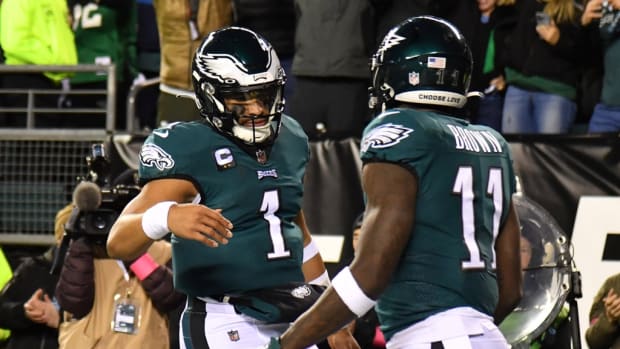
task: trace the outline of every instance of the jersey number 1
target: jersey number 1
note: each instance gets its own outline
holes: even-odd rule
[[[263,218],[269,223],[269,233],[273,248],[273,251],[267,254],[267,259],[275,259],[289,257],[291,252],[285,248],[284,239],[282,232],[280,218],[275,214],[279,208],[279,199],[277,190],[271,190],[264,193],[263,199],[260,210],[263,214]]]
[[[473,182],[473,171],[472,167],[466,166],[461,166],[458,170],[453,189],[453,192],[461,195],[461,212],[463,232],[463,236],[465,243],[470,255],[470,259],[462,261],[462,269],[478,269],[485,268],[485,263],[482,259],[478,244],[476,240],[475,231],[474,199]],[[492,229],[493,236],[491,269],[495,269],[496,265],[495,261],[496,259],[494,246],[498,233],[503,204],[502,172],[500,168],[491,168],[489,171],[486,195],[492,199],[494,207],[494,211],[492,219],[493,224]]]

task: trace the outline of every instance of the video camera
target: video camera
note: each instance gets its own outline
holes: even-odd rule
[[[140,192],[140,188],[137,184],[137,170],[128,169],[112,179],[110,161],[107,156],[104,144],[92,144],[91,149],[91,154],[86,157],[88,172],[86,176],[80,178],[73,192],[73,201],[74,207],[70,217],[65,226],[66,236],[70,239],[76,239],[85,236],[89,242],[98,245],[105,245],[111,227],[126,204]]]

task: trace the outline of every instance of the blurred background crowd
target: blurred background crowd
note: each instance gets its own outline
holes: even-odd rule
[[[369,118],[367,89],[370,84],[369,59],[388,29],[410,16],[431,15],[447,18],[463,33],[470,45],[475,60],[470,89],[481,93],[471,98],[464,114],[473,122],[488,125],[506,134],[613,132],[619,129],[620,88],[618,83],[617,1],[589,0],[466,0],[409,1],[375,0],[355,1],[305,0],[209,0],[128,0],[57,0],[33,1],[3,0],[0,44],[7,69],[2,76],[2,89],[34,88],[54,91],[38,95],[32,106],[44,109],[33,124],[39,127],[101,127],[102,123],[93,113],[98,108],[110,108],[106,93],[108,75],[106,71],[44,71],[35,74],[20,70],[19,65],[114,65],[115,129],[126,129],[127,118],[140,129],[152,129],[166,122],[197,119],[199,115],[191,97],[190,65],[191,57],[201,39],[213,30],[230,25],[245,26],[260,33],[273,44],[287,73],[285,112],[300,121],[311,140],[359,137]],[[26,127],[25,113],[3,110],[0,127]],[[7,108],[27,108],[26,95],[8,92],[2,94],[2,107]],[[138,91],[138,99],[128,93],[133,89]]]

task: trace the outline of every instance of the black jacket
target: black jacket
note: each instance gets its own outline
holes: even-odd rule
[[[16,269],[12,278],[3,290],[0,296],[0,328],[11,329],[11,335],[5,348],[10,349],[53,349],[58,348],[58,331],[43,324],[36,323],[27,318],[24,311],[24,303],[29,300],[35,291],[40,288],[52,298],[58,278],[50,273],[52,252],[51,250],[40,256],[25,258]]]
[[[251,29],[265,37],[273,46],[280,59],[293,57],[294,51],[295,17],[295,11],[294,0],[234,0],[233,3],[234,24]]]
[[[465,37],[472,52],[473,64],[472,78],[469,90],[484,91],[489,85],[491,80],[501,75],[504,75],[504,68],[506,60],[506,49],[507,37],[511,32],[516,23],[516,14],[514,6],[499,6],[492,13],[487,23],[481,23],[480,18],[481,14],[478,8],[477,0],[462,0],[459,4],[447,19],[453,23],[461,32]],[[486,72],[483,71],[487,50],[491,36],[493,32],[493,39],[495,54],[493,62],[493,70]]]
[[[534,0],[518,0],[515,4],[518,15],[517,23],[510,36],[507,52],[507,66],[527,76],[539,76],[553,81],[560,82],[576,87],[584,54],[585,34],[577,19],[573,22],[556,23],[560,31],[560,37],[558,42],[554,47],[541,39],[536,31],[536,11],[543,11],[545,3]]]
[[[94,255],[93,246],[84,238],[79,238],[71,242],[67,252],[56,290],[58,301],[62,309],[67,311],[78,319],[87,315],[92,309],[95,294],[94,275]],[[185,301],[185,295],[174,290],[172,274],[170,267],[166,265],[160,265],[155,271],[142,281],[141,285],[150,298],[155,308],[162,313],[167,313],[176,309]]]
[[[377,20],[376,45],[378,46],[389,30],[403,21],[412,16],[429,15],[446,18],[454,11],[458,4],[467,0],[371,0],[377,10]]]
[[[293,74],[297,76],[319,78],[339,78],[370,79],[370,74],[368,66],[370,58],[375,50],[375,11],[372,0],[295,0],[295,6],[297,22],[295,34],[295,51],[292,69]]]

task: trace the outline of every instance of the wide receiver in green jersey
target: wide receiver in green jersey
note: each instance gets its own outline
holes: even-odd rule
[[[519,223],[512,203],[515,181],[509,148],[502,136],[490,128],[471,124],[454,116],[466,103],[472,63],[471,54],[463,36],[449,22],[433,17],[413,17],[396,26],[387,34],[371,62],[372,79],[371,102],[380,113],[365,129],[361,144],[363,167],[362,182],[367,201],[359,244],[354,260],[333,279],[332,284],[311,310],[305,313],[279,338],[273,338],[268,348],[299,349],[316,342],[356,317],[362,316],[374,306],[389,349],[481,349],[510,348],[496,325],[516,306],[521,296],[521,276],[519,256]]]
[[[283,106],[282,93],[285,77],[274,49],[266,40],[246,28],[230,27],[213,32],[204,40],[193,59],[192,76],[198,107],[206,120],[176,123],[154,130],[141,147],[139,173],[143,187],[138,196],[127,205],[111,229],[107,244],[109,254],[115,258],[130,260],[140,255],[154,241],[172,232],[174,286],[188,295],[188,301],[180,322],[180,347],[185,348],[254,348],[266,344],[270,337],[280,335],[296,317],[311,306],[329,282],[322,260],[306,226],[301,208],[305,168],[309,155],[308,140],[298,123],[282,113]],[[356,344],[351,334],[344,330],[331,337],[330,342],[346,344],[340,348],[355,348]]]

